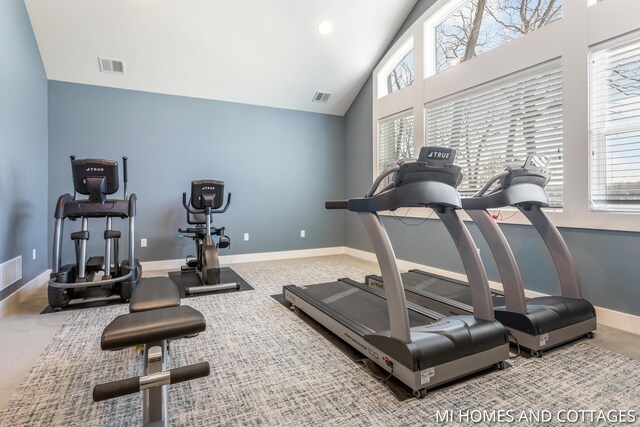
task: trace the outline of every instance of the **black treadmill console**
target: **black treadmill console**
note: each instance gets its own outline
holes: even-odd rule
[[[89,201],[93,203],[104,203],[107,195],[115,194],[119,188],[118,163],[112,160],[96,159],[78,159],[72,158],[72,174],[75,191],[80,194],[89,195]]]
[[[515,167],[509,165],[505,170],[509,172],[506,176],[502,178],[499,186],[497,187],[504,189],[510,186],[525,183],[534,184],[544,188],[550,179],[550,173],[548,168],[550,161],[548,157],[536,155],[531,155],[526,158],[524,165]]]
[[[215,180],[196,180],[191,182],[191,204],[194,209],[204,209],[208,207],[214,209],[218,209],[223,205],[224,186],[224,182]]]
[[[462,182],[463,175],[460,167],[453,164],[456,156],[456,150],[443,147],[423,147],[420,151],[418,159],[401,159],[398,164],[400,168],[396,174],[394,185],[395,187],[421,181],[438,181],[449,185],[455,188]]]

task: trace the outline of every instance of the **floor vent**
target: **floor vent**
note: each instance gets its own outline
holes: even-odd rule
[[[99,61],[100,71],[107,73],[126,74],[125,73],[124,61],[101,57],[98,57]]]
[[[331,95],[330,93],[323,92],[317,91],[313,99],[313,102],[320,103],[327,103]]]
[[[22,260],[21,255],[17,257],[12,259],[1,264],[0,265],[0,290],[4,289],[8,287],[22,278]]]

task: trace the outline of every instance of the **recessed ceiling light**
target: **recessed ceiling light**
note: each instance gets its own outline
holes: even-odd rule
[[[322,21],[318,26],[318,31],[322,34],[328,34],[332,31],[333,27],[333,24],[329,21]]]

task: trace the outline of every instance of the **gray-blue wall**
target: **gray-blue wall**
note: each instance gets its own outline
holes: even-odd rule
[[[47,235],[47,79],[23,0],[2,0],[0,4],[0,56],[2,63],[0,70],[0,194],[1,201],[0,218],[0,263],[22,255],[23,279],[0,293],[0,301],[45,270],[48,250]],[[32,260],[32,249],[37,249],[37,260]]]
[[[233,193],[231,206],[225,214],[214,217],[214,225],[225,225],[232,240],[231,250],[223,250],[222,255],[343,246],[344,221],[341,216],[324,210],[324,200],[344,197],[344,117],[207,100],[49,81],[49,213],[61,193],[73,191],[69,155],[115,159],[125,155],[129,157],[129,189],[138,195],[138,215],[136,225],[138,256],[143,261],[181,258],[194,253],[192,240],[176,238],[178,227],[186,226],[186,214],[182,204],[182,191],[189,192],[191,180],[210,178],[226,181],[226,191]],[[94,239],[93,254],[103,251],[99,220]],[[65,236],[67,261],[72,261],[71,241]],[[140,248],[139,238],[148,238],[148,248]],[[250,241],[243,241],[243,233],[250,233]],[[300,238],[300,229],[306,230],[306,238]],[[78,227],[74,223],[66,232]]]
[[[574,257],[586,297],[596,305],[640,316],[640,264],[637,260],[640,253],[640,233],[635,233],[565,228],[560,230]],[[369,188],[372,178],[372,82],[369,78],[345,116],[345,191],[347,197],[361,196]],[[408,226],[391,217],[384,217],[383,221],[392,241],[398,258],[452,271],[463,272],[462,264],[453,244],[444,227],[438,220],[428,220],[420,225]],[[501,227],[513,249],[528,289],[545,293],[556,293],[560,289],[553,265],[544,245],[531,226],[503,225]],[[345,222],[346,246],[368,251],[372,250],[365,232],[355,215],[347,215]],[[471,223],[470,229],[479,248],[491,280],[500,281],[497,269],[488,249],[476,227]],[[397,35],[396,40],[434,1],[419,0]],[[405,222],[418,225],[422,220],[407,218]]]

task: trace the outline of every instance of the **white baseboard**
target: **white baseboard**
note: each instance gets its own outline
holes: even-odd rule
[[[596,306],[597,319],[599,324],[611,327],[635,334],[640,336],[640,317],[630,314]],[[467,281],[466,275],[425,265],[398,259],[398,265],[401,270],[419,269],[426,272],[447,277],[456,280]],[[345,254],[369,261],[376,262],[376,257],[374,253],[346,247]],[[549,295],[529,290],[525,290],[525,295],[530,298],[540,297]],[[503,291],[503,286],[500,282],[489,281],[489,284],[492,289]]]
[[[16,290],[6,298],[0,301],[0,318],[16,307],[28,297],[28,295],[36,289],[47,284],[52,270],[48,269],[37,276]]]
[[[268,261],[292,259],[345,254],[346,247],[342,246],[337,247],[319,248],[311,249],[268,252],[220,256],[220,262],[222,266],[241,263]],[[185,259],[173,259],[171,260],[151,261],[141,262],[143,271],[166,270],[179,270],[181,266],[185,264]]]

